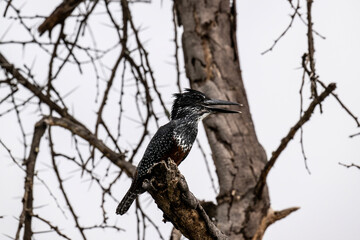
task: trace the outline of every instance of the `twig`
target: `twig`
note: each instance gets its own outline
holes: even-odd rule
[[[356,168],[360,169],[360,166],[353,163],[349,165],[339,162],[338,164],[347,168],[355,167]]]
[[[301,13],[298,10],[297,14],[299,17],[301,21],[304,25],[307,25],[307,23],[304,19]],[[320,34],[320,33],[313,29],[313,32],[319,37],[325,40],[326,38],[326,37]],[[297,8],[293,5],[292,0],[287,0],[293,9]]]
[[[203,149],[201,144],[199,140],[200,139],[196,139],[196,142],[202,155],[203,155],[203,160],[204,158],[205,163],[209,178],[210,178],[210,181],[215,194],[217,194],[218,191],[217,190],[215,186],[215,182],[213,177],[212,176],[209,165],[209,162],[206,156],[204,149]]]
[[[0,143],[5,149],[8,153],[13,162],[22,170],[25,171],[25,170],[21,165],[12,154],[10,149],[6,146],[4,142],[0,139]]]
[[[175,0],[173,2],[172,12],[173,18],[174,37],[175,55],[174,53],[176,72],[176,80],[178,88],[179,93],[180,92],[182,91],[180,79],[180,74],[179,59],[179,55],[178,32],[177,27],[178,25],[177,20],[176,7]]]
[[[355,116],[345,105],[340,99],[337,94],[333,93],[331,93],[332,95],[337,101],[344,110],[353,118],[356,123],[357,127],[360,127],[360,123],[358,119],[359,118]],[[322,87],[325,88],[326,88],[326,86],[323,82],[318,79],[317,78],[317,82],[319,82]]]
[[[80,225],[78,217],[75,212],[75,211],[65,190],[63,183],[63,179],[61,178],[59,170],[57,164],[55,160],[55,153],[53,144],[52,139],[52,137],[50,129],[49,130],[49,145],[51,152],[52,167],[54,171],[58,181],[60,189],[66,202],[70,212],[73,217],[76,227],[83,239],[85,240],[87,239],[84,232],[83,227]],[[45,122],[46,122],[45,118],[44,121]]]
[[[59,227],[56,226],[51,223],[51,222],[36,214],[35,214],[32,216],[40,220],[46,224],[60,236],[66,239],[71,240],[71,238],[70,238],[66,235],[60,231]]]
[[[348,137],[352,138],[356,136],[359,136],[360,135],[360,131],[359,133],[353,134]]]
[[[308,167],[307,162],[307,158],[305,153],[303,137],[303,129],[301,126],[300,131],[300,142],[301,150],[304,161],[305,167],[309,174],[311,174],[310,170]],[[299,117],[301,118],[303,114],[303,91],[305,80],[305,70],[304,68],[302,79],[300,88],[299,92],[300,98],[300,113]]]
[[[296,16],[298,13],[298,11],[300,8],[299,0],[297,1],[297,5],[298,6],[294,7],[294,13],[289,17],[291,18],[290,22],[286,28],[274,42],[271,47],[261,53],[261,55],[263,55],[273,50],[276,45],[280,40],[281,38],[285,36],[285,35],[289,30],[291,28]]]
[[[51,126],[59,126],[66,129],[70,130],[72,133],[77,135],[86,140],[90,144],[95,147],[110,160],[116,165],[118,166],[126,172],[128,176],[132,176],[135,171],[135,167],[130,163],[124,160],[124,155],[114,152],[108,147],[100,140],[93,135],[89,130],[84,127],[65,118],[58,118],[49,116],[44,118],[44,122]]]

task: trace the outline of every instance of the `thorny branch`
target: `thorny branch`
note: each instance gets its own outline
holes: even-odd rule
[[[37,112],[44,116],[40,122],[49,127],[45,140],[49,145],[51,162],[44,162],[53,172],[61,189],[57,192],[50,189],[42,179],[38,177],[34,166],[35,179],[45,186],[56,205],[65,217],[65,211],[70,214],[82,239],[88,238],[84,232],[100,228],[104,229],[109,228],[118,231],[123,229],[109,222],[109,214],[113,215],[113,210],[107,207],[109,199],[116,203],[120,196],[114,196],[113,190],[122,176],[132,177],[135,169],[132,163],[147,139],[152,133],[153,125],[159,126],[160,116],[168,116],[169,113],[158,88],[156,79],[151,66],[148,53],[139,36],[141,30],[135,25],[127,0],[117,1],[102,0],[98,1],[64,0],[49,16],[27,15],[10,0],[7,0],[4,15],[23,31],[23,40],[6,39],[8,30],[1,36],[0,45],[19,47],[24,51],[28,48],[34,53],[48,57],[48,66],[41,70],[48,73],[43,84],[40,76],[32,73],[37,62],[18,68],[0,52],[0,91],[9,90],[0,100],[0,106],[13,106],[0,111],[0,116],[4,116],[12,112],[16,114],[22,137],[24,156],[21,161],[16,158],[1,139],[1,143],[15,164],[24,171],[21,162],[27,163],[25,155],[28,151],[29,135],[23,116],[29,112]],[[100,192],[101,200],[102,222],[86,227],[79,218],[80,214],[71,198],[64,182],[68,178],[57,163],[64,161],[72,162],[79,175],[93,183]],[[75,115],[73,106],[69,107],[66,98],[79,88],[76,87],[66,93],[58,84],[71,66],[77,68],[80,75],[93,70],[96,83],[96,92],[94,104],[96,121],[91,125],[96,127],[90,130],[88,120]],[[35,211],[32,205],[28,207],[24,206],[24,210],[19,220],[19,228],[15,238],[19,239],[24,226],[26,237],[42,232],[31,228],[31,220],[24,220],[33,217],[44,223],[61,237],[68,239],[74,238],[65,231]],[[92,25],[99,20],[106,26],[112,29],[115,42],[103,44],[93,32]],[[55,149],[59,141],[57,133],[59,127],[72,135],[72,149],[64,153]],[[109,109],[107,102],[118,100],[119,116],[108,121],[117,121],[117,128],[107,122]],[[153,228],[161,234],[157,223],[151,220],[144,208],[141,212],[143,224],[150,222],[151,226],[147,229]],[[139,134],[133,134],[130,138],[122,132],[125,125],[144,130]],[[131,106],[137,105],[138,116],[132,114]],[[67,210],[57,201],[61,198],[65,200]],[[42,22],[38,29],[40,36],[34,31],[38,22]],[[48,37],[39,37],[46,31],[50,32]],[[84,149],[84,143],[87,147],[88,153]],[[92,85],[91,78],[87,84]],[[115,52],[118,57],[113,58]],[[127,43],[131,38],[131,44]],[[87,45],[90,41],[93,45]],[[28,195],[28,187],[25,193]],[[87,164],[91,160],[92,164]]]
[[[312,8],[313,0],[307,0],[307,32],[308,52],[303,54],[302,59],[302,67],[304,72],[300,89],[300,118],[304,114],[303,109],[303,90],[305,79],[305,75],[307,75],[310,81],[311,85],[310,91],[311,95],[311,98],[318,98],[317,88],[317,84],[320,84],[324,89],[328,89],[327,88],[326,84],[322,82],[316,72],[315,53],[315,46],[313,34],[314,32],[313,28],[312,15]],[[358,127],[360,127],[360,124],[356,116],[351,112],[334,92],[331,92],[331,94],[337,101],[346,112],[350,116],[354,119]],[[304,149],[303,138],[303,130],[301,127],[300,143],[302,152],[304,159],[305,167],[310,174],[310,171],[307,165],[307,160]],[[322,114],[322,106],[319,102],[320,111]]]
[[[315,56],[314,58],[315,50],[313,34],[313,33],[312,10],[312,6],[313,0],[307,0],[307,19],[308,29],[307,33],[308,45],[308,51],[307,56],[309,64],[310,69],[308,70],[304,66],[304,69],[308,75],[311,83],[311,96],[312,98],[316,98],[318,97],[316,81],[318,78],[318,76],[316,72],[315,63]],[[320,112],[322,112],[322,108],[320,103],[319,108],[320,106]]]
[[[46,129],[46,125],[41,121],[36,123],[29,155],[25,162],[26,168],[25,185],[25,189],[23,199],[23,209],[19,218],[19,223],[15,238],[15,239],[19,239],[20,235],[20,231],[24,225],[24,240],[31,240],[33,233],[32,225],[33,207],[33,190],[34,186],[35,166],[36,161],[40,146],[40,142],[44,133]]]
[[[302,64],[303,74],[300,88],[299,92],[300,96],[300,118],[304,115],[303,106],[303,99],[305,79],[307,75],[310,82],[310,90],[311,98],[318,98],[317,88],[317,84],[319,84],[325,89],[328,87],[320,80],[316,70],[315,51],[314,34],[325,40],[325,37],[324,37],[314,30],[313,26],[312,15],[312,8],[313,0],[306,0],[306,21],[303,17],[299,10],[301,8],[299,0],[294,4],[292,0],[288,0],[289,3],[294,12],[290,17],[291,18],[290,22],[286,28],[274,42],[272,46],[261,54],[265,54],[272,51],[281,38],[283,38],[293,25],[295,18],[298,17],[306,25],[307,29],[307,43],[308,49],[307,53],[303,53],[301,64]],[[355,115],[351,112],[334,92],[331,92],[331,94],[348,114],[349,116],[353,118],[357,125],[357,127],[360,127],[360,123]],[[304,159],[305,167],[310,175],[310,170],[307,164],[307,159],[304,147],[303,130],[300,126],[300,141],[301,151]],[[320,111],[322,113],[322,107],[321,102],[319,103]],[[356,136],[356,134],[351,136],[349,137]]]
[[[41,35],[47,31],[49,31],[49,35],[56,24],[63,24],[66,19],[83,0],[64,0],[51,14],[50,16],[46,18],[44,22],[38,27],[38,30],[40,34]]]

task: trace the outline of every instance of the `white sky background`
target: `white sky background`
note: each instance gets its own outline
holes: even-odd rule
[[[323,104],[324,113],[320,114],[318,110],[304,128],[304,144],[311,175],[305,170],[298,134],[281,156],[270,174],[268,182],[272,206],[275,211],[298,205],[301,209],[270,227],[265,235],[265,240],[306,239],[347,239],[352,240],[359,239],[360,233],[359,219],[360,213],[360,170],[343,168],[338,162],[360,164],[360,136],[350,139],[349,135],[359,132],[354,122],[331,96]],[[238,42],[241,68],[258,137],[267,152],[268,157],[299,118],[299,90],[302,73],[300,68],[302,54],[307,51],[306,27],[299,19],[295,20],[294,25],[273,50],[265,55],[261,55],[285,29],[293,12],[286,0],[248,1],[238,1]],[[360,69],[359,65],[360,47],[360,2],[356,0],[337,1],[336,0],[316,1],[313,5],[314,28],[326,37],[326,41],[315,36],[315,53],[317,72],[324,83],[337,82],[336,92],[346,105],[358,116],[360,115]],[[140,35],[150,53],[151,63],[167,104],[171,105],[171,94],[177,91],[175,84],[175,68],[168,62],[174,62],[172,56],[174,52],[170,1],[155,1],[151,4],[134,4],[130,6],[136,23],[144,29]],[[23,182],[23,175],[11,162],[3,148],[0,148],[0,191],[7,194],[1,194],[0,203],[0,215],[6,216],[0,220],[0,233],[13,234],[17,226],[16,219],[20,211]],[[74,108],[76,117],[87,122],[92,129],[96,107],[89,106],[88,101],[93,102],[95,81],[91,77],[91,72],[83,73],[90,78],[81,80],[76,68],[70,69],[64,73],[63,80],[55,82],[65,92],[79,85],[75,93],[67,99],[67,103]],[[208,179],[203,161],[198,150],[194,149],[185,162],[179,168],[188,181],[191,190],[199,199],[214,200],[214,194]],[[90,201],[98,201],[99,196],[89,195],[89,185],[68,186],[74,197],[72,200],[87,214],[80,220],[86,222],[93,212],[99,213],[98,204],[91,204]],[[126,215],[121,217],[111,215],[111,221],[115,221],[129,229],[124,233],[105,233],[101,231],[94,235],[94,239],[134,239],[136,232],[134,216]],[[36,54],[29,49],[23,53],[20,47],[0,46],[1,52],[11,61],[18,63],[25,62],[30,65]],[[0,118],[0,139],[9,141],[14,153],[20,137],[14,137],[14,116]],[[33,5],[28,4],[23,7],[31,13],[38,12],[47,16],[60,1],[48,1],[46,7],[42,1],[32,1]],[[103,42],[109,41],[106,28],[100,22],[95,28],[95,34],[103,38]],[[39,120],[39,114],[28,114],[27,129],[31,132],[35,121]],[[131,181],[126,181],[118,184],[119,190],[116,194],[120,200]],[[43,66],[39,63],[44,58],[38,57],[36,61],[39,79],[45,79],[47,72],[41,73]],[[146,200],[153,209],[154,220],[160,222],[161,214],[150,200]],[[59,149],[65,148],[71,137],[58,133],[64,140],[64,146],[59,143],[55,146]],[[46,199],[35,199],[38,206],[53,201]],[[38,157],[46,159],[46,144]],[[109,201],[107,207],[116,209],[115,201]],[[166,238],[172,225],[168,223],[164,232]],[[6,28],[4,24],[0,23],[0,37]],[[110,120],[113,115],[110,106],[106,113]],[[55,210],[51,215],[62,218],[62,214]],[[46,169],[46,164],[37,165],[39,171]],[[64,225],[73,226],[73,222],[64,220]],[[11,30],[8,37],[17,35],[16,31]],[[42,196],[41,186],[38,185],[38,196]],[[36,239],[47,239],[45,235],[38,235]],[[203,130],[199,136],[205,144]],[[310,103],[306,97],[304,108]],[[305,90],[311,87],[306,81]],[[188,86],[186,78],[182,86]],[[141,199],[149,199],[146,193]],[[135,212],[133,206],[129,212]],[[1,13],[4,6],[0,4]],[[56,181],[52,187],[57,188]],[[306,13],[303,4],[302,12]],[[161,122],[167,122],[164,117]],[[17,156],[22,157],[21,151]],[[66,168],[66,163],[61,163]],[[79,182],[85,181],[79,178]]]

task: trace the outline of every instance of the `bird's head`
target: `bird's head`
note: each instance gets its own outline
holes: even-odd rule
[[[173,105],[171,113],[171,119],[173,120],[189,116],[194,116],[200,119],[202,119],[212,113],[240,113],[239,111],[235,111],[221,108],[213,107],[219,105],[240,105],[240,104],[223,100],[211,99],[201,92],[191,89],[185,89],[185,93],[180,93],[174,94],[175,99]]]

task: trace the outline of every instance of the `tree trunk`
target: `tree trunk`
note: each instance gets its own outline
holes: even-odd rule
[[[217,198],[217,226],[232,239],[252,239],[269,209],[270,202],[266,186],[258,199],[254,194],[254,188],[267,158],[264,150],[257,139],[247,100],[245,89],[242,81],[236,39],[236,14],[235,1],[232,6],[229,1],[221,0],[176,0],[176,5],[179,22],[184,28],[182,40],[185,62],[186,73],[192,87],[205,93],[210,97],[242,103],[241,114],[216,115],[208,117],[204,122],[206,133],[211,147],[220,187],[220,192]]]

